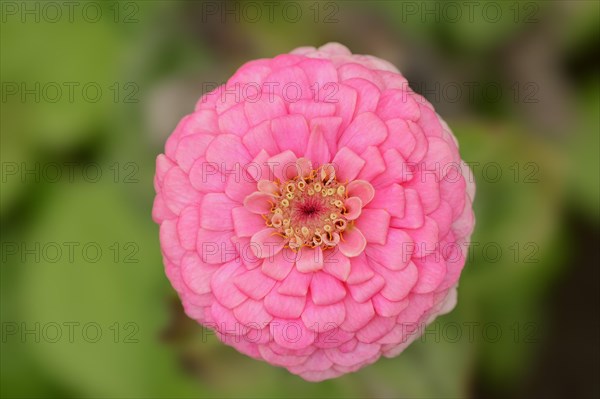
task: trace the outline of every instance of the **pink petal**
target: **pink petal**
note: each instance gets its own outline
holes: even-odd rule
[[[407,160],[413,163],[417,163],[421,161],[425,155],[428,149],[428,144],[429,142],[425,134],[420,126],[415,123],[411,121],[407,121],[410,130],[415,140],[415,145],[413,150]]]
[[[261,356],[264,360],[271,364],[284,367],[290,367],[297,366],[305,362],[308,356],[282,355],[276,353],[266,345],[259,345],[258,349]],[[280,345],[284,339],[283,330],[286,322],[276,319],[271,323],[281,327],[272,333],[273,336],[278,336],[278,340]],[[287,324],[290,331],[289,334],[293,334],[296,330],[296,326]],[[273,328],[269,327],[269,331]]]
[[[398,151],[394,149],[389,149],[384,154],[384,159],[386,163],[386,171],[375,178],[372,183],[375,188],[379,189],[394,183],[399,183],[407,181],[412,178],[412,172],[409,165]]]
[[[162,193],[158,192],[154,200],[152,210],[152,217],[154,222],[161,224],[165,220],[176,218],[176,215],[170,210],[166,204]]]
[[[384,209],[392,216],[398,218],[404,217],[405,209],[405,197],[404,188],[398,184],[393,184],[389,186],[378,190],[374,194],[373,200],[368,204],[367,208],[374,209]]]
[[[175,166],[175,163],[163,154],[159,154],[156,159],[156,177],[159,187],[162,187],[164,179],[168,171]]]
[[[212,264],[219,264],[228,262],[238,257],[236,250],[232,241],[233,232],[229,231],[212,231],[203,229],[199,229],[197,239],[196,247],[202,261]]]
[[[319,166],[329,162],[331,155],[326,141],[321,128],[318,126],[311,130],[305,156]]]
[[[342,133],[339,140],[338,145],[340,147],[346,146],[359,153],[369,146],[376,146],[382,143],[386,138],[388,134],[386,125],[374,114],[370,112],[366,112],[357,116]]]
[[[159,233],[159,237],[162,252],[166,258],[174,264],[178,264],[180,260],[186,251],[181,245],[177,232],[176,226],[177,220],[175,219],[168,220],[165,220],[160,226]]]
[[[238,204],[230,199],[225,194],[217,193],[209,193],[205,195],[200,208],[200,226],[206,230],[221,231],[233,230],[233,225],[232,212],[233,208],[238,206]]]
[[[416,172],[414,178],[406,184],[405,188],[411,188],[418,192],[424,212],[428,214],[435,210],[439,206],[440,200],[440,189],[436,175],[432,172],[420,170]]]
[[[220,98],[225,88],[225,85],[221,85],[207,93],[203,94],[201,98],[196,102],[195,107],[195,111],[204,110],[209,110],[214,112],[216,105]]]
[[[359,197],[350,197],[345,200],[344,204],[345,212],[344,217],[348,220],[354,220],[358,218],[361,214],[363,203]]]
[[[419,108],[420,113],[420,117],[418,121],[419,124],[429,137],[433,138],[437,137],[441,137],[443,129],[440,123],[440,119],[433,110],[428,107],[424,105],[420,105]],[[415,118],[411,120],[417,121]]]
[[[259,300],[268,294],[274,286],[277,281],[265,275],[260,269],[256,268],[242,273],[236,276],[234,280],[234,283],[239,290],[252,299]]]
[[[378,70],[377,73],[383,81],[387,89],[401,89],[406,90],[408,86],[407,79],[403,76],[396,72],[391,72],[387,70]]]
[[[257,184],[257,188],[259,192],[260,192],[274,196],[275,194],[279,192],[279,188],[277,184],[276,185],[273,181],[267,180],[259,180]]]
[[[365,326],[375,315],[374,307],[370,300],[360,303],[354,300],[351,296],[347,296],[344,301],[344,304],[346,308],[346,314],[351,316],[346,318],[340,327],[347,331],[354,332]]]
[[[356,257],[365,250],[366,244],[366,240],[364,236],[358,228],[353,228],[353,229],[345,231],[343,235],[343,238],[338,245],[342,254],[348,257]]]
[[[392,90],[386,90],[381,96],[377,109],[377,113],[381,118],[385,120],[397,118],[408,120],[417,121],[421,115],[418,104],[416,102],[405,90],[390,89]]]
[[[252,250],[251,237],[239,237],[234,235],[231,240],[239,255],[238,261],[248,270],[252,270],[257,268],[263,264],[263,260],[255,256]]]
[[[448,233],[452,224],[452,209],[450,205],[445,201],[441,200],[438,208],[433,212],[429,216],[435,221],[438,226],[439,232],[439,237],[445,237]]]
[[[382,276],[385,281],[385,285],[381,291],[381,294],[387,299],[391,301],[399,301],[405,299],[417,282],[418,276],[418,271],[414,263],[410,262],[408,266],[401,270],[391,270],[376,264],[372,265],[381,276]]]
[[[270,64],[270,60],[262,59],[250,61],[241,66],[228,81],[228,85],[232,85],[237,84],[241,86],[248,84],[261,84],[272,70],[272,66]]]
[[[369,182],[362,180],[354,180],[348,184],[347,189],[348,196],[353,197],[358,197],[361,201],[363,206],[369,204],[373,199],[375,195],[375,191],[373,187]]]
[[[364,235],[367,242],[382,245],[386,244],[388,230],[391,217],[387,211],[380,209],[363,209],[361,215],[356,221],[356,226]]]
[[[367,256],[363,253],[357,257],[351,258],[349,259],[351,264],[351,271],[347,281],[350,284],[359,284],[365,282],[373,277],[374,273],[367,261]]]
[[[384,336],[392,330],[396,324],[395,318],[382,317],[377,315],[362,329],[358,331],[356,337],[361,342],[368,343],[372,343],[376,341]]]
[[[341,118],[340,130],[344,131],[349,124],[350,124],[355,113],[356,106],[358,95],[358,93],[355,89],[340,83],[337,87],[338,91],[334,94],[333,99],[336,100],[336,115]]]
[[[265,307],[269,313],[276,317],[279,317],[287,319],[295,319],[299,317],[304,309],[306,298],[304,297],[283,295],[278,293],[278,286],[276,285],[264,299]]]
[[[338,74],[336,69],[331,61],[326,59],[306,58],[297,65],[303,69],[307,77],[309,83],[312,87],[316,87],[318,91],[312,95],[311,100],[315,103],[319,103],[326,102],[329,94],[327,85],[335,85],[338,81]]]
[[[308,330],[304,324],[298,320],[282,320],[274,319],[270,325],[270,330],[275,343],[285,348],[297,350],[309,347],[314,342],[315,336],[314,332]]]
[[[241,170],[238,172],[228,174],[225,189],[225,194],[232,200],[239,204],[243,203],[246,197],[253,193],[257,190],[257,186],[252,176],[245,170]]]
[[[384,172],[386,168],[385,161],[381,154],[380,150],[375,146],[370,146],[359,156],[367,162],[356,178],[366,181],[371,181],[377,176]]]
[[[245,198],[244,202],[244,206],[248,211],[257,215],[269,214],[273,206],[274,196],[260,192],[254,192]]]
[[[353,151],[347,147],[342,147],[337,153],[332,161],[338,181],[347,182],[354,180],[366,162]]]
[[[326,349],[330,348],[351,346],[353,338],[354,334],[346,331],[337,326],[331,324],[325,328],[324,331],[317,333],[317,336],[315,340],[314,346],[321,349]]]
[[[349,80],[355,78],[360,78],[365,80],[369,82],[374,82],[380,78],[370,69],[358,63],[354,62],[350,62],[343,65],[338,68],[338,72],[342,81]],[[383,82],[379,82],[380,85]]]
[[[187,250],[192,251],[196,250],[197,231],[198,233],[200,213],[197,206],[192,205],[185,208],[181,213],[177,223],[177,232],[181,245]]]
[[[440,192],[441,196],[444,200],[448,202],[452,209],[453,220],[459,217],[458,216],[462,214],[465,207],[465,197],[464,193],[466,189],[467,185],[465,179],[460,177],[454,181],[443,179],[440,183]]]
[[[445,261],[439,252],[422,258],[415,258],[414,262],[418,270],[418,279],[416,284],[413,289],[413,292],[422,294],[432,292],[438,288],[444,279],[447,270]]]
[[[269,154],[263,149],[261,149],[250,164],[247,165],[246,170],[247,174],[256,182],[263,180],[268,180],[273,181],[274,177],[268,164]]]
[[[379,293],[372,298],[372,302],[376,312],[380,315],[385,317],[389,317],[396,316],[401,312],[409,305],[409,301],[407,298],[399,301],[391,301],[386,298]]]
[[[274,69],[279,69],[297,64],[305,58],[296,55],[288,54],[281,54],[270,60],[271,64]]]
[[[243,144],[240,137],[230,134],[223,134],[216,137],[210,144],[207,149],[206,156],[207,161],[219,165],[221,171],[241,170],[247,164],[252,161],[252,157]]]
[[[211,289],[210,283],[213,275],[219,267],[214,265],[210,265],[203,262],[197,254],[189,251],[181,260],[181,275],[187,287],[196,294],[200,295],[210,293]]]
[[[380,345],[376,344],[370,344],[359,342],[354,351],[345,353],[335,348],[325,350],[327,355],[336,365],[349,366],[357,365],[375,356],[379,355]]]
[[[305,177],[303,178],[309,177],[310,174],[313,169],[311,160],[307,158],[303,157],[296,159],[296,167],[298,176]]]
[[[289,104],[289,110],[290,114],[299,114],[303,116],[308,120],[318,117],[329,116],[334,115],[336,109],[335,104],[331,103],[316,102],[312,99],[308,99],[306,100],[300,100],[296,102]],[[324,93],[319,93],[323,97]]]
[[[210,307],[211,325],[214,329],[227,337],[234,337],[239,340],[239,336],[242,335],[244,327],[240,325],[238,321],[235,317],[231,308],[224,306],[217,301],[214,301]]]
[[[242,140],[244,145],[248,150],[250,154],[258,154],[261,150],[265,150],[269,155],[274,155],[280,152],[280,151],[273,137],[271,129],[271,123],[269,119],[253,127],[243,136]]]
[[[453,310],[457,303],[457,290],[456,286],[451,288],[446,292],[439,292],[439,296],[442,298],[437,311],[441,314],[446,314]],[[436,298],[436,303],[438,300]]]
[[[318,117],[310,120],[310,131],[314,131],[316,128],[320,129],[325,140],[328,146],[330,154],[336,153],[337,149],[337,141],[339,129],[342,122],[342,118],[338,117]]]
[[[209,162],[204,158],[200,158],[195,161],[190,170],[189,178],[192,185],[195,189],[203,193],[212,192],[223,192],[225,188],[226,180],[225,176],[221,173],[219,164]]]
[[[338,73],[342,81],[349,80],[353,78],[360,78],[370,82],[373,82],[377,84],[378,88],[383,88],[383,82],[375,72],[368,68],[358,63],[346,63],[338,68]]]
[[[266,326],[273,318],[266,310],[262,302],[248,299],[233,310],[236,319],[245,326],[254,328]]]
[[[354,350],[358,344],[358,339],[357,341],[354,337],[341,345],[337,347],[340,351],[346,353],[350,352]]]
[[[324,266],[323,270],[333,276],[342,281],[346,281],[350,275],[351,267],[350,260],[337,249],[332,250],[324,252]]]
[[[244,102],[241,102],[233,106],[228,109],[219,116],[219,129],[222,133],[226,134],[230,134],[238,136],[242,136],[249,128],[250,126],[247,120],[246,115],[244,109]]]
[[[391,226],[397,228],[417,229],[423,225],[425,216],[418,193],[412,189],[404,189],[405,203],[404,218],[393,217],[391,222]]]
[[[307,300],[305,309],[301,316],[304,323],[310,330],[321,332],[337,328],[342,324],[346,316],[346,310],[343,302],[339,302],[329,305],[316,305],[311,300]]]
[[[205,134],[210,134],[214,135],[219,133],[218,124],[218,116],[215,110],[206,110],[196,111],[186,118],[181,137],[182,139],[188,135]]]
[[[304,273],[308,273],[312,272],[317,271],[323,268],[323,253],[320,247],[313,248],[307,247],[302,247],[298,252],[298,256],[296,260],[296,267],[300,272]]]
[[[465,256],[462,252],[459,247],[455,246],[450,246],[450,249],[446,249],[445,251],[447,255],[445,259],[447,271],[443,281],[437,289],[438,291],[441,290],[448,289],[457,283],[461,272],[465,264]]]
[[[414,248],[413,240],[411,238],[407,233],[400,229],[390,228],[387,232],[387,239],[385,245],[376,244],[372,244],[367,247],[365,252],[368,258],[373,260],[391,270],[400,270],[407,266],[415,249]]]
[[[380,291],[384,287],[386,283],[383,277],[377,274],[375,274],[372,278],[366,281],[359,284],[354,284],[347,286],[353,299],[360,303],[364,302]]]
[[[256,94],[254,89],[248,86],[247,90],[252,101],[244,101],[244,107],[245,115],[251,126],[255,126],[264,121],[267,121],[288,114],[284,100],[279,96],[274,94],[270,95]],[[254,100],[254,96],[256,96],[257,100]]]
[[[386,121],[389,133],[387,139],[383,142],[379,148],[384,152],[390,149],[395,149],[399,151],[405,159],[410,156],[416,145],[416,141],[409,127],[409,124],[404,119],[391,119]]]
[[[218,268],[213,275],[210,283],[212,292],[216,299],[224,306],[231,309],[237,306],[248,298],[242,292],[234,285],[234,280],[236,276],[244,271],[240,266],[239,262],[235,262],[230,262]]]
[[[265,220],[261,216],[254,213],[249,212],[245,207],[237,207],[232,209],[232,216],[235,234],[239,237],[250,237],[256,232],[265,228]]]
[[[425,313],[433,307],[434,303],[433,301],[434,297],[434,293],[422,294],[411,293],[409,297],[410,305],[398,315],[398,322],[408,325],[416,325],[418,322],[422,329],[424,326],[422,320]],[[412,329],[407,329],[407,333],[410,333]],[[419,333],[418,329],[415,333]]]
[[[351,51],[345,46],[339,43],[335,42],[329,42],[321,46],[320,46],[318,50],[323,53],[327,54],[331,56],[337,55],[348,56],[352,55]]]
[[[354,88],[358,93],[356,112],[357,115],[365,112],[375,112],[380,96],[380,91],[378,87],[370,81],[362,78],[352,78],[344,81],[344,84]]]
[[[305,151],[309,136],[309,131],[308,126],[304,117],[300,115],[288,115],[271,120],[271,127],[273,136],[279,147],[282,151],[291,150],[298,157],[303,156]]]
[[[165,156],[171,159],[175,159],[175,152],[182,135],[185,125],[190,117],[191,116],[187,115],[181,120],[180,120],[172,134],[168,138],[165,144]]]
[[[277,280],[283,280],[290,272],[294,267],[295,263],[296,253],[289,248],[285,248],[273,257],[264,259],[262,266],[262,270],[266,275],[271,277]]]
[[[308,359],[299,367],[303,370],[300,371],[314,370],[312,371],[325,371],[331,368],[333,364],[327,357],[323,351],[316,351],[310,355]]]
[[[267,163],[268,163],[271,172],[269,177],[274,176],[282,182],[284,182],[296,176],[297,176],[297,171],[296,162],[297,158],[292,151],[287,150],[268,159]]]
[[[426,216],[425,219],[425,223],[420,228],[413,230],[407,230],[408,233],[412,238],[415,244],[415,256],[420,257],[433,253],[439,250],[439,234],[438,227],[434,220]]]
[[[312,301],[317,305],[327,305],[335,303],[343,299],[346,295],[346,291],[342,283],[337,279],[325,273],[321,272],[319,273],[315,273],[312,279],[310,286]]]
[[[194,134],[182,138],[179,143],[175,152],[175,157],[179,166],[187,173],[190,169],[195,160],[205,155],[206,150],[208,146],[214,138],[215,136],[207,134]]]
[[[307,296],[308,288],[312,279],[312,274],[305,273],[299,272],[296,268],[292,268],[291,272],[287,276],[283,281],[278,289],[279,294],[294,296]]]
[[[276,233],[274,229],[270,228],[266,228],[254,234],[251,239],[251,247],[254,254],[259,258],[269,258],[280,252],[284,245],[284,241],[282,237]]]
[[[297,66],[288,66],[288,67],[277,70],[267,76],[265,82],[275,82],[279,84],[275,85],[263,84],[263,93],[274,93],[282,97],[286,103],[290,103],[302,98],[306,99],[311,97],[311,92],[307,77],[303,70]]]
[[[174,167],[166,174],[163,185],[163,193],[166,204],[173,213],[179,214],[183,208],[189,205],[198,205],[202,197],[202,195],[191,186],[188,176],[178,167]]]

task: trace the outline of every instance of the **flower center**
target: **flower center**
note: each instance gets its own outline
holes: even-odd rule
[[[331,164],[321,168],[313,170],[306,176],[297,176],[283,183],[275,183],[279,189],[275,194],[275,201],[270,213],[265,216],[267,226],[274,228],[286,241],[286,245],[295,250],[304,246],[317,247],[324,249],[335,247],[341,239],[343,233],[351,222],[345,218],[346,210],[344,204],[347,197],[346,185],[337,181]]]

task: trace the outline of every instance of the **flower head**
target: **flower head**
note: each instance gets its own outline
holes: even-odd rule
[[[475,191],[467,166],[461,161],[454,136],[427,101],[409,88],[405,79],[390,63],[370,56],[352,55],[346,47],[332,42],[320,48],[301,48],[275,58],[252,61],[241,67],[228,82],[202,97],[193,113],[182,120],[167,141],[165,153],[157,157],[153,219],[160,224],[160,239],[167,275],[180,296],[187,315],[217,332],[218,338],[245,354],[285,368],[307,380],[318,381],[354,371],[377,360],[381,355],[395,357],[419,335],[426,324],[454,307],[457,285],[474,222],[471,206]]]

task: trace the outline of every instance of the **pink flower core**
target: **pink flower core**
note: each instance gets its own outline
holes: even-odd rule
[[[318,247],[324,249],[333,248],[343,238],[343,234],[346,229],[351,227],[352,222],[346,217],[350,210],[345,204],[347,199],[346,185],[337,181],[333,167],[329,164],[317,169],[313,169],[306,176],[299,175],[283,183],[276,182],[275,201],[270,213],[265,216],[267,226],[275,228],[276,232],[284,237],[287,246],[295,250],[303,246]]]

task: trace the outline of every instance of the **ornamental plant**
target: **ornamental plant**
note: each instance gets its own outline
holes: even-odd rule
[[[406,80],[392,64],[372,56],[354,55],[341,44],[329,43],[317,49],[306,46],[273,58],[247,62],[224,84],[199,99],[194,112],[183,118],[166,142],[165,153],[157,156],[153,218],[160,226],[160,241],[167,277],[179,295],[187,315],[215,331],[220,340],[244,354],[282,367],[312,382],[336,377],[375,362],[381,356],[392,357],[401,353],[422,332],[423,327],[455,306],[457,286],[474,223],[472,204],[475,189],[469,170],[460,157],[456,138],[428,101],[410,89]]]

